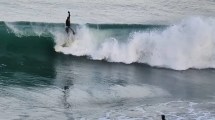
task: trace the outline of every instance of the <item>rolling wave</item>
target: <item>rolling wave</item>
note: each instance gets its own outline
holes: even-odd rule
[[[4,34],[14,33],[18,39],[26,39],[22,44],[36,44],[39,46],[45,46],[43,44],[52,44],[52,40],[56,43],[52,46],[56,52],[60,52],[64,54],[70,54],[76,56],[87,56],[91,59],[96,60],[105,60],[109,62],[119,62],[128,64],[135,63],[142,63],[157,67],[168,68],[176,70],[185,70],[191,68],[201,69],[210,68],[215,68],[215,18],[207,18],[193,17],[182,21],[173,25],[166,26],[160,25],[149,25],[127,24],[97,24],[73,25],[73,28],[77,33],[73,41],[70,40],[68,35],[64,32],[64,24],[58,23],[41,23],[21,22],[9,23],[5,22],[1,23],[1,35],[4,31]],[[62,47],[62,44],[69,41],[70,43],[66,47]],[[34,37],[38,38],[37,43],[34,42]],[[53,50],[43,47],[45,52],[47,49],[48,51]],[[4,38],[7,40],[12,42],[11,38]],[[12,40],[19,45],[19,41]],[[4,26],[7,32],[3,30]],[[0,50],[5,46],[1,46]],[[48,37],[48,40],[44,39]],[[49,41],[48,43],[44,41]]]

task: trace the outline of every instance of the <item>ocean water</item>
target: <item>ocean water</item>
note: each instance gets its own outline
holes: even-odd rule
[[[78,119],[119,120],[160,120],[162,114],[166,115],[166,120],[215,120],[215,17],[215,0],[179,0],[181,1],[171,0],[167,1],[163,0],[134,0],[130,1],[126,0],[97,0],[91,1],[81,0],[54,0],[50,1],[46,0],[39,0],[35,1],[31,0],[1,0],[0,5],[0,119],[5,120],[69,120]],[[68,9],[71,13],[72,28],[77,32],[75,36],[66,33],[64,24]]]

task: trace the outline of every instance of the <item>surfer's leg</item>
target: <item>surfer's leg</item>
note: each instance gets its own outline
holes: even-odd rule
[[[69,27],[73,33],[74,36],[75,34],[74,30],[70,27]]]
[[[69,27],[66,27],[65,30],[68,34],[69,32]]]

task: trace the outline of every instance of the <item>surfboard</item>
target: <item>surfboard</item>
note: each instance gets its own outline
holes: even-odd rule
[[[74,31],[70,30],[68,31],[70,32],[66,33],[66,40],[64,40],[64,42],[61,46],[63,47],[67,47],[71,46],[75,39],[75,36]]]
[[[66,40],[65,40],[63,44],[60,46],[64,47],[68,47],[71,46],[74,41],[74,39],[68,39]]]

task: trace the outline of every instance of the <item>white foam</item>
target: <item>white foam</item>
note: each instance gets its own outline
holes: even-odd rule
[[[215,19],[209,18],[204,18],[197,17],[193,18],[187,19],[180,23],[170,26],[162,31],[140,32],[133,33],[124,43],[120,43],[116,38],[105,38],[105,40],[99,40],[100,42],[96,41],[94,36],[85,28],[80,32],[82,37],[77,40],[76,43],[67,48],[61,48],[57,50],[66,54],[79,55],[77,56],[84,55],[91,57],[92,59],[99,60],[105,59],[110,62],[122,62],[128,64],[136,62],[140,63],[144,63],[148,64],[152,66],[169,68],[177,70],[185,70],[191,68],[196,68],[200,69],[207,68],[215,68]]]
[[[102,120],[117,119],[125,118],[130,120],[135,119],[154,120],[159,120],[161,119],[161,115],[164,114],[166,117],[166,119],[177,120],[185,120],[189,119],[202,120],[214,120],[214,117],[213,108],[211,107],[209,107],[213,109],[210,109],[206,108],[209,106],[214,106],[214,104],[205,102],[203,103],[196,103],[191,106],[190,104],[194,103],[193,102],[185,101],[171,101],[171,102],[155,104],[147,104],[140,106],[135,107],[131,107],[124,109],[120,109],[112,110],[106,113]],[[192,109],[192,111],[189,110]]]
[[[191,68],[203,69],[206,68],[215,68],[215,18],[210,18],[192,17],[174,25],[170,26],[163,30],[151,30],[150,32],[142,31],[132,33],[125,39],[123,41],[119,40],[113,36],[105,35],[105,32],[109,32],[104,30],[102,31],[95,31],[85,26],[80,27],[77,31],[76,37],[74,41],[66,47],[62,47],[62,45],[68,38],[64,30],[57,29],[53,28],[48,30],[54,37],[56,44],[55,49],[57,52],[61,52],[65,54],[71,54],[77,56],[87,56],[94,60],[102,60],[104,59],[110,62],[120,62],[128,64],[133,63],[143,63],[147,64],[151,66],[162,67],[168,68],[176,70],[185,70]],[[14,26],[10,24],[7,24],[8,27],[13,30],[14,33],[20,35],[24,34],[28,35],[30,33],[25,33],[22,29],[18,29]],[[36,28],[32,31],[39,36],[42,34],[41,31],[45,31],[44,28]],[[102,37],[99,35],[102,34]]]
[[[135,119],[156,120],[160,120],[160,115],[165,114],[167,119],[182,120],[189,119],[206,120],[214,120],[215,115],[214,112],[214,108],[215,103],[211,99],[212,102],[205,101],[201,102],[195,101],[171,101],[163,103],[159,102],[157,103],[151,102],[143,101],[139,101],[136,106],[134,103],[129,104],[131,101],[127,103],[125,102],[122,106],[120,105],[112,106],[111,103],[107,104],[94,104],[89,102],[91,101],[89,98],[96,100],[97,99],[101,99],[97,93],[89,94],[81,88],[79,89],[74,86],[70,92],[71,95],[67,97],[69,97],[66,101],[71,104],[71,108],[64,109],[62,99],[65,99],[64,96],[65,93],[60,89],[52,88],[23,88],[5,87],[1,88],[2,92],[0,98],[0,111],[1,119],[46,119],[50,120],[55,119],[65,119],[69,118],[80,119],[80,118],[87,119],[99,119],[103,120],[108,119],[128,119],[130,120]],[[126,97],[131,97],[138,98],[135,96],[122,94],[118,91],[122,91],[129,92],[124,88],[118,86],[114,86],[109,90],[119,92],[115,95],[120,95]],[[147,88],[132,85],[127,88],[132,88],[137,89],[143,93]],[[88,102],[87,104],[83,104],[83,101]],[[106,97],[105,100],[109,101]],[[127,94],[132,94],[131,92]]]

